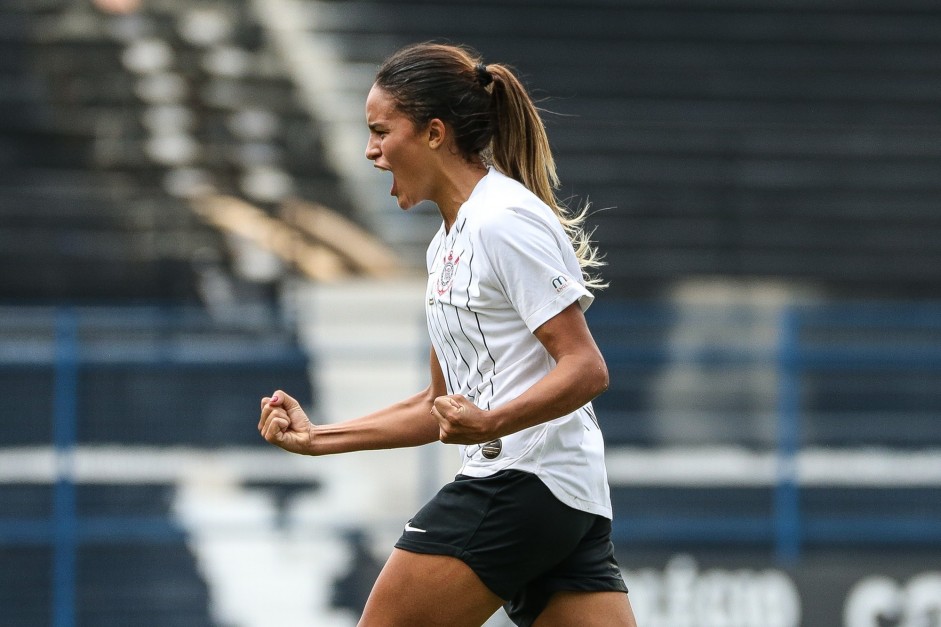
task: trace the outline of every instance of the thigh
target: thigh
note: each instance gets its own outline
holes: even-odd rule
[[[400,549],[421,554],[446,555],[457,558],[467,564],[493,593],[506,601],[514,598],[526,583],[539,577],[566,558],[592,527],[595,516],[571,508],[561,503],[535,475],[513,470],[482,478],[460,477],[446,486],[412,518],[396,545]]]
[[[533,623],[533,627],[570,627],[574,625],[581,627],[637,627],[631,606],[627,594],[622,592],[579,592],[564,591],[553,594],[543,611]]]
[[[479,627],[502,605],[503,601],[486,587],[469,566],[456,557],[414,553],[399,549],[395,549],[381,572],[369,597],[359,627]]]
[[[528,582],[506,606],[507,613],[516,624],[527,627],[534,624],[554,599],[556,606],[549,615],[553,615],[568,607],[569,602],[574,602],[577,609],[583,598],[590,599],[593,604],[606,607],[625,603],[627,590],[614,554],[614,549],[611,539],[611,521],[600,516],[594,516],[594,523],[575,548],[568,554],[566,558],[538,577]],[[613,621],[611,625],[622,625]],[[603,596],[609,592],[612,596]]]

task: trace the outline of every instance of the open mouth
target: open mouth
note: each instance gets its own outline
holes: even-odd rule
[[[390,169],[386,167],[374,164],[375,168],[383,172],[387,172],[392,174],[392,184],[390,190],[390,195],[397,197],[398,193],[397,185],[396,180],[394,175]]]

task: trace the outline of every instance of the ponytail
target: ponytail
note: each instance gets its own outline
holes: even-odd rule
[[[545,127],[537,109],[524,87],[512,71],[500,64],[491,64],[485,68],[493,78],[491,109],[491,123],[493,130],[491,153],[493,164],[498,170],[520,182],[552,209],[571,240],[582,270],[586,286],[593,289],[602,289],[608,285],[591,272],[605,264],[590,239],[593,232],[586,232],[583,227],[588,214],[588,203],[573,214],[554,195],[560,184]]]

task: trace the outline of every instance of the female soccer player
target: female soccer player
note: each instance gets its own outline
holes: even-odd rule
[[[610,538],[612,514],[601,435],[590,401],[608,386],[607,368],[582,315],[599,283],[588,273],[600,263],[581,226],[584,214],[569,215],[553,195],[558,182],[544,126],[528,93],[510,69],[500,64],[484,65],[475,53],[463,47],[428,43],[409,46],[390,56],[380,68],[365,105],[368,129],[367,159],[393,175],[391,192],[403,210],[429,199],[438,206],[444,222],[428,248],[427,322],[432,345],[429,388],[383,410],[346,422],[314,426],[295,400],[280,390],[262,399],[259,429],[266,441],[292,452],[311,455],[420,445],[437,440],[462,447],[463,463],[458,475],[410,520],[370,594],[360,627],[481,626],[502,604],[516,625],[587,627],[636,626]]]

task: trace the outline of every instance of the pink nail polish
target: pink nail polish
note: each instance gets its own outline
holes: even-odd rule
[[[270,401],[271,404],[277,403],[279,401],[279,397],[280,396],[276,395],[272,397]]]

